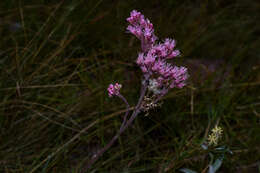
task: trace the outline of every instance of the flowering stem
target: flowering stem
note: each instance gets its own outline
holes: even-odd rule
[[[120,98],[126,103],[127,107],[127,111],[124,117],[124,119],[122,123],[119,131],[111,140],[106,146],[99,151],[98,152],[98,153],[93,156],[87,166],[87,169],[90,169],[93,164],[103,155],[103,153],[111,147],[122,133],[125,131],[137,116],[140,112],[141,105],[147,89],[147,78],[145,79],[145,83],[146,84],[142,85],[141,94],[140,96],[137,104],[134,111],[128,121],[127,122],[127,117],[129,113],[129,107],[130,107],[126,99],[120,94],[117,96]]]
[[[120,94],[117,96],[122,99],[125,103],[127,106],[127,110],[124,116],[123,123],[122,123],[119,131],[123,128],[127,120],[127,117],[129,113],[130,106],[125,98]]]
[[[141,105],[145,95],[147,88],[147,79],[145,79],[145,81],[144,85],[143,85],[141,90],[141,94],[140,96],[136,107],[130,118],[122,129],[122,132],[129,126],[140,112]]]

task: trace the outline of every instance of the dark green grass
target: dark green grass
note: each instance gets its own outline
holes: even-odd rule
[[[140,49],[140,42],[125,31],[127,24],[125,19],[133,8],[139,10],[154,23],[156,35],[161,38],[174,37],[183,56],[177,62],[189,68],[190,78],[188,86],[183,89],[174,89],[164,98],[162,107],[151,112],[147,118],[141,113],[132,125],[120,138],[118,142],[97,161],[93,167],[93,172],[175,172],[184,167],[200,172],[205,171],[209,162],[207,155],[200,145],[208,134],[209,129],[217,123],[225,130],[221,143],[233,150],[233,155],[227,155],[219,172],[259,172],[260,147],[260,89],[260,41],[259,37],[260,29],[260,4],[257,0],[247,1],[243,0],[231,1],[176,1],[124,1],[118,0],[82,1],[36,1],[8,0],[0,2],[0,118],[0,172],[16,173],[31,172],[83,172],[89,158],[115,135],[120,126],[126,106],[117,98],[109,99],[106,90],[109,83],[118,82],[123,84],[122,92],[132,107],[137,102],[141,76],[141,72],[134,62]]]

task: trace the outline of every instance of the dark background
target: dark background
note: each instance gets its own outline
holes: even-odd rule
[[[119,128],[125,108],[124,104],[117,98],[108,98],[106,88],[111,83],[118,82],[123,85],[121,91],[132,107],[137,102],[142,74],[135,61],[140,50],[140,41],[130,34],[126,33],[127,24],[126,19],[134,8],[143,13],[154,25],[156,35],[162,40],[167,37],[175,39],[182,56],[173,62],[187,67],[190,75],[188,85],[182,89],[172,89],[164,99],[162,107],[152,111],[146,118],[143,113],[138,116],[132,127],[125,131],[118,141],[93,167],[94,172],[176,172],[183,167],[206,173],[210,158],[200,145],[205,140],[211,128],[217,124],[223,128],[224,132],[219,145],[228,146],[234,155],[226,154],[219,172],[260,172],[259,160],[260,156],[260,92],[259,88],[260,80],[260,0],[155,0],[150,1],[140,0],[76,0],[69,1],[19,0],[1,0],[0,7],[0,172],[69,172],[81,172],[91,156],[109,141]],[[87,131],[82,131],[85,127],[89,127]]]

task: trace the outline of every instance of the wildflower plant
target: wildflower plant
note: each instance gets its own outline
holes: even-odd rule
[[[161,98],[168,93],[169,90],[173,88],[180,88],[184,87],[189,76],[186,67],[178,67],[172,64],[168,61],[180,56],[180,50],[175,49],[176,41],[170,38],[165,38],[162,42],[158,41],[158,37],[154,33],[154,29],[153,25],[150,20],[145,18],[140,12],[134,10],[130,13],[130,17],[126,19],[129,24],[127,28],[127,32],[132,34],[138,38],[141,42],[141,50],[138,55],[136,62],[141,69],[143,73],[141,90],[138,102],[135,107],[130,117],[128,117],[129,111],[129,105],[127,101],[124,96],[120,94],[120,90],[122,87],[122,85],[118,83],[108,85],[108,93],[109,97],[116,96],[123,100],[127,107],[127,110],[124,117],[119,131],[106,146],[96,153],[91,159],[87,167],[90,168],[97,159],[101,157],[103,153],[111,147],[118,138],[132,123],[139,113],[146,112],[146,116],[149,110],[157,107],[161,105]]]
[[[209,145],[213,145],[215,146],[217,145],[219,141],[222,136],[222,132],[223,132],[222,128],[218,126],[215,126],[211,131],[211,133],[208,137],[208,143]]]
[[[226,152],[227,153],[232,154],[232,152],[228,147],[223,145],[222,146],[218,145],[220,144],[220,140],[223,134],[223,130],[220,126],[216,125],[215,126],[211,131],[212,132],[208,135],[207,139],[201,146],[203,150],[207,151],[208,155],[210,159],[209,163],[207,167],[208,171],[208,173],[216,173],[219,168],[220,168],[225,157]],[[195,171],[187,168],[183,168],[179,171],[186,173],[198,173]]]

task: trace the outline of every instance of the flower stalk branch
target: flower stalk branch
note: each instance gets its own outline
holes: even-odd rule
[[[127,110],[124,116],[124,118],[118,133],[113,137],[109,143],[96,154],[93,156],[87,166],[87,169],[91,168],[94,163],[102,156],[104,152],[108,150],[116,141],[123,132],[129,127],[140,112],[141,104],[144,98],[147,88],[147,84],[145,84],[141,87],[143,88],[137,105],[136,106],[129,120],[127,120],[127,116],[128,116],[130,110],[129,109],[130,107],[126,99],[119,93],[118,92],[117,96],[124,101],[127,106]]]

